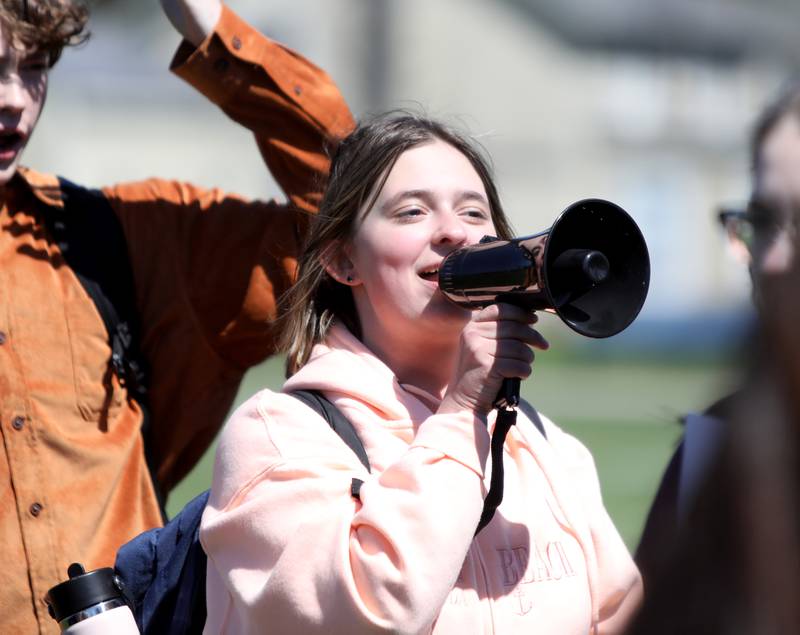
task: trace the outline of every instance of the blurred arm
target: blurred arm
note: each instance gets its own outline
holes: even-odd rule
[[[222,4],[220,0],[161,0],[162,7],[167,17],[173,26],[182,36],[186,40],[195,46],[199,46],[213,31],[215,26],[219,20],[222,10]]]

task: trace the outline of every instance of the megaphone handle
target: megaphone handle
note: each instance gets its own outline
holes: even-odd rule
[[[494,407],[499,409],[504,408],[516,408],[520,400],[520,386],[521,382],[520,378],[505,378],[502,383],[501,387],[493,404]]]

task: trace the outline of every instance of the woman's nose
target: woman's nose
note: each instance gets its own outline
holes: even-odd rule
[[[434,237],[434,244],[452,244],[459,245],[465,242],[467,237],[467,233],[463,224],[459,218],[452,214],[442,214],[438,220],[438,224]]]

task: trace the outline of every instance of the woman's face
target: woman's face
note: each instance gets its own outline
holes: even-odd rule
[[[769,212],[769,222],[756,227],[756,240],[753,252],[753,265],[757,272],[768,274],[784,273],[791,266],[794,256],[794,245],[800,220],[798,216],[800,208],[800,122],[793,112],[782,117],[764,140],[761,151],[763,165],[756,195],[768,203],[763,208]]]
[[[489,203],[482,180],[467,158],[452,146],[439,139],[406,151],[396,161],[372,207],[361,215],[361,221],[351,242],[346,249],[347,261],[352,268],[351,282],[365,342],[398,337],[410,342],[414,335],[423,334],[425,338],[456,337],[469,316],[468,312],[450,303],[438,290],[438,269],[443,258],[460,247],[477,243],[483,236],[495,234]]]

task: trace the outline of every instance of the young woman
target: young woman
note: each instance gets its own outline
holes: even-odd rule
[[[353,424],[369,455],[371,473],[319,416],[290,395],[264,390],[236,411],[225,428],[218,450],[210,503],[203,517],[201,540],[209,557],[207,633],[550,633],[558,635],[617,632],[637,605],[642,590],[638,572],[604,508],[592,459],[585,447],[543,417],[544,436],[522,411],[505,444],[505,498],[491,522],[474,538],[488,484],[487,454],[494,417],[491,406],[504,377],[528,377],[533,359],[531,347],[543,349],[548,345],[532,326],[537,318],[511,305],[494,305],[473,314],[452,304],[438,291],[436,272],[445,255],[486,235],[511,236],[485,160],[465,139],[438,123],[410,115],[389,115],[360,126],[337,148],[327,192],[300,264],[299,279],[288,300],[284,338],[290,376],[283,390],[321,390]],[[352,478],[363,480],[358,499],[350,495]]]

